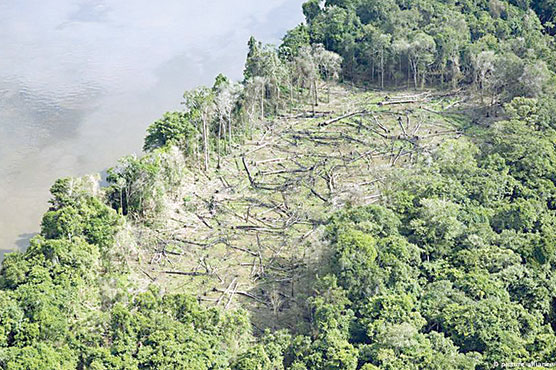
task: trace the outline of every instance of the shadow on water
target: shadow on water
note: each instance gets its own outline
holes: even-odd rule
[[[14,245],[18,248],[12,249],[0,249],[0,268],[6,254],[17,252],[25,252],[29,245],[29,243],[31,239],[32,238],[38,234],[39,233],[24,233],[19,235]]]
[[[4,259],[4,256],[7,254],[11,253],[16,252],[16,250],[8,249],[0,249],[0,271],[1,269],[1,264]]]
[[[165,110],[180,109],[179,100],[183,91],[200,84],[211,84],[218,73],[223,72],[235,80],[241,78],[249,36],[253,34],[266,42],[278,42],[285,31],[302,21],[303,15],[299,10],[302,0],[216,0],[205,2],[169,0],[160,6],[145,2],[93,0],[54,0],[50,2],[16,2],[0,1],[0,41],[2,45],[0,63],[0,205],[0,256],[12,250],[25,250],[33,234],[26,233],[38,228],[48,197],[48,188],[56,178],[94,173],[127,153],[140,150],[145,127],[159,117]],[[105,171],[101,175],[101,186],[107,186]]]
[[[110,185],[108,181],[107,180],[109,167],[99,172],[100,178],[99,184],[102,188],[106,187]]]
[[[18,235],[18,238],[15,243],[19,251],[25,252],[25,251],[29,245],[30,239],[35,236],[39,234],[37,233],[26,233]],[[2,255],[0,250],[0,260],[2,260]]]

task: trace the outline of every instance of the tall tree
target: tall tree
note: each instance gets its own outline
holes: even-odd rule
[[[423,32],[417,32],[412,37],[409,47],[409,58],[412,68],[414,83],[414,87],[417,88],[419,79],[420,78],[421,89],[425,84],[427,71],[428,67],[433,63],[436,50],[436,45],[434,39],[429,35]]]
[[[341,56],[333,52],[326,50],[322,44],[315,44],[312,49],[312,54],[317,68],[321,78],[328,83],[328,99],[330,102],[330,81],[336,80],[340,77],[342,60]]]
[[[279,47],[279,54],[282,59],[291,61],[298,54],[298,50],[303,46],[308,46],[310,43],[310,37],[307,25],[303,24],[300,24],[293,29],[288,31],[284,37],[283,37],[281,45]]]
[[[315,108],[318,103],[317,81],[318,79],[318,66],[314,57],[313,50],[311,47],[301,47],[298,54],[294,61],[295,65],[296,78],[300,87],[309,88],[311,102],[314,113]]]
[[[184,93],[184,100],[182,103],[185,107],[186,112],[189,113],[192,119],[196,123],[202,134],[203,158],[203,168],[206,172],[209,167],[209,126],[215,114],[214,103],[214,93],[211,88],[203,87],[198,87],[198,88]]]
[[[496,59],[495,53],[492,51],[483,51],[478,54],[475,59],[475,80],[476,84],[480,91],[481,101],[483,101],[486,92],[492,92],[494,87],[494,70]]]
[[[221,141],[227,133],[227,137],[228,147],[231,147],[233,134],[233,119],[232,114],[234,109],[238,104],[241,93],[243,89],[243,85],[231,81],[226,77],[219,74],[213,87],[215,108],[218,118],[217,140],[218,164],[220,164],[221,148]]]

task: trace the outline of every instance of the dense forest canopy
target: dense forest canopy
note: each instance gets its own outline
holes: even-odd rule
[[[143,157],[125,156],[109,171],[107,188],[99,189],[97,178],[60,179],[52,186],[50,210],[43,217],[42,228],[24,253],[7,254],[0,271],[0,370],[104,369],[309,370],[491,369],[509,363],[536,363],[535,368],[545,368],[556,359],[556,103],[553,86],[556,63],[553,33],[555,4],[551,1],[350,0],[308,1],[302,5],[306,21],[288,32],[278,47],[250,39],[243,81],[237,83],[220,74],[212,87],[200,87],[184,94],[182,110],[166,113],[148,128]],[[275,322],[255,330],[249,312],[229,302],[212,308],[192,296],[158,286],[147,271],[136,271],[129,256],[149,240],[130,231],[137,225],[155,230],[164,228],[163,218],[187,176],[219,177],[228,162],[246,172],[248,186],[259,192],[265,190],[244,156],[267,145],[249,141],[260,132],[263,138],[278,119],[305,120],[322,127],[347,119],[357,132],[376,123],[375,138],[396,140],[402,144],[381,184],[379,201],[365,205],[346,203],[339,207],[314,189],[310,189],[332,216],[314,227],[322,231],[319,258],[303,271],[302,312],[294,312],[296,327],[276,327]],[[464,112],[427,111],[463,122],[457,138],[435,142],[435,149],[412,159],[411,166],[394,166],[406,147],[416,146],[418,125],[410,137],[408,112],[393,120],[403,131],[396,137],[366,109],[323,121],[317,107],[332,102],[338,82],[370,89],[419,90],[433,87],[448,97],[456,88],[473,97]],[[133,279],[141,272],[153,281],[145,286]],[[181,198],[181,210],[191,208],[191,198]],[[237,248],[262,260],[247,244]],[[387,98],[377,106],[406,102]],[[327,177],[331,193],[335,178]],[[300,145],[283,139],[286,146]],[[200,215],[198,223],[210,224]],[[184,275],[203,275],[196,270]],[[452,106],[443,100],[438,107]]]
[[[556,32],[556,29],[554,23],[556,21],[555,17],[556,13],[556,5],[554,1],[548,0],[540,0],[538,1],[533,1],[529,4],[525,4],[523,6],[530,5],[537,14],[540,19],[543,23],[547,31],[549,31],[553,36]]]
[[[485,1],[433,1],[421,0],[411,1],[339,0],[322,2],[317,0],[311,0],[302,5],[307,22],[286,34],[285,44],[295,44],[301,34],[306,34],[311,43],[321,43],[329,50],[339,53],[344,59],[344,76],[356,81],[404,86],[423,87],[428,84],[456,86],[462,83],[473,84],[490,95],[507,101],[515,96],[538,96],[550,75],[547,70],[554,70],[553,38],[544,32],[543,25],[533,10],[526,4],[495,0]],[[551,5],[535,1],[534,8],[538,10],[547,27],[551,27]]]

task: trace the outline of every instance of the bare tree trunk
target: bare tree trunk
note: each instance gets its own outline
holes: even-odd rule
[[[314,100],[315,92],[314,81],[310,86],[310,96],[309,98],[311,102],[312,110],[314,116],[316,114],[315,99]]]
[[[275,91],[277,98],[276,104],[275,102],[274,105],[274,114],[277,115],[279,107],[282,103],[281,93],[280,88],[276,82],[275,87]]]
[[[222,118],[224,118],[220,116],[219,119],[218,133],[217,148],[217,168],[220,169],[221,153],[221,148],[222,128]]]
[[[412,65],[410,57],[408,55],[407,66],[407,87],[409,90],[410,84],[411,75],[411,71],[410,69]]]
[[[262,122],[264,119],[264,86],[261,87],[260,105],[261,116],[260,118]]]
[[[123,214],[124,214],[123,197],[123,193],[124,189],[120,189],[120,195],[119,193],[120,203],[120,212],[118,213]]]
[[[200,163],[199,160],[199,152],[198,148],[199,142],[199,136],[197,135],[195,135],[195,140],[193,152],[194,154],[194,159],[196,163]],[[199,164],[199,168],[201,167]]]
[[[443,66],[440,71],[440,80],[441,86],[444,86],[445,80],[445,66]]]
[[[315,78],[314,83],[314,94],[315,106],[318,106],[318,90],[317,81]]]
[[[204,154],[204,170],[207,171],[208,169],[208,163],[209,159],[208,150],[208,127],[206,117],[203,116],[202,121],[203,119],[203,134]]]
[[[417,62],[415,61],[412,62],[413,70],[413,72],[414,86],[416,90],[418,87],[418,73]]]
[[[290,110],[289,108],[290,114],[293,112],[293,84],[290,79],[290,95],[289,93],[290,101]]]
[[[384,51],[382,48],[381,53],[381,88],[384,89]]]
[[[228,124],[228,137],[229,145],[228,143],[229,149],[231,152],[232,140],[232,115],[231,111],[228,111],[228,118],[227,116]]]

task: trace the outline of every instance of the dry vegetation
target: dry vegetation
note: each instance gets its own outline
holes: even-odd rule
[[[221,169],[207,172],[193,170],[185,176],[179,192],[166,201],[172,204],[159,219],[149,225],[139,224],[132,226],[139,251],[133,263],[135,272],[147,283],[155,283],[167,291],[197,294],[199,300],[209,305],[236,307],[238,301],[251,311],[255,326],[296,327],[296,317],[291,310],[302,313],[309,284],[303,283],[311,274],[311,266],[319,261],[326,249],[320,248],[324,228],[323,224],[332,212],[347,204],[363,205],[375,202],[380,198],[380,189],[392,168],[412,165],[425,157],[441,140],[461,136],[462,117],[450,111],[461,108],[462,96],[431,91],[420,92],[410,95],[393,92],[367,93],[335,87],[330,102],[321,104],[316,112],[293,112],[265,123],[262,130],[253,134],[253,138],[222,160]]]

